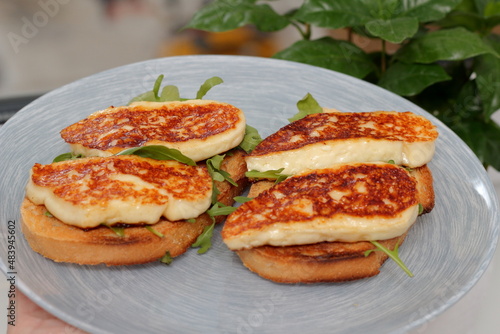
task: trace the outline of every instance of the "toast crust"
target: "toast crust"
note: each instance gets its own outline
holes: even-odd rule
[[[305,283],[338,282],[356,280],[371,277],[379,274],[381,267],[388,257],[384,252],[375,251],[366,256],[364,252],[376,248],[373,244],[367,241],[359,242],[325,242],[314,244],[290,246],[263,246],[235,251],[240,258],[245,267],[262,277],[278,283]],[[434,206],[434,194],[432,174],[429,166],[425,165],[411,170],[410,174],[417,180],[417,201],[422,204],[423,210],[422,214],[430,212]],[[253,183],[250,189],[248,196],[253,198],[273,186],[274,182],[264,180]],[[398,237],[386,240],[378,240],[382,245],[391,250],[403,243],[408,232]]]
[[[369,242],[344,243],[340,242],[326,242],[310,245],[277,247],[273,246],[263,246],[255,248],[236,251],[243,263],[248,269],[262,277],[278,283],[310,283],[350,281],[375,276],[380,272],[380,268],[388,257],[384,252],[376,251],[367,256],[363,255],[366,251],[376,248]],[[405,238],[406,234],[399,237],[379,242],[388,249],[393,250],[396,244],[401,245]]]
[[[207,214],[203,214],[196,219],[194,223],[183,221],[172,222],[162,218],[158,223],[150,226],[165,236],[162,239],[141,226],[129,227],[125,228],[125,236],[120,237],[108,228],[102,226],[86,230],[63,223],[57,219],[46,215],[47,209],[42,205],[36,205],[24,198],[21,208],[21,227],[24,235],[33,250],[57,262],[65,262],[94,265],[103,263],[109,266],[114,265],[125,265],[140,264],[155,261],[162,257],[168,250],[173,258],[184,253],[202,232],[205,226],[209,226],[213,222]],[[219,190],[218,201],[227,205],[233,205],[233,197],[241,193],[247,185],[247,180],[244,174],[246,169],[242,151],[236,150],[228,154],[222,164],[221,168],[229,173],[234,181],[238,183],[238,187],[233,186],[226,182],[214,182]],[[221,222],[225,217],[216,217],[216,222]]]

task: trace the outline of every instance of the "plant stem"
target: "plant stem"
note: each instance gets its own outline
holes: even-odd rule
[[[304,24],[304,31],[302,28],[297,22],[293,22],[293,20],[291,23],[298,31],[304,40],[310,40],[311,34],[311,25],[309,24]]]
[[[382,74],[385,73],[387,64],[385,63],[387,62],[386,57],[386,41],[382,39],[381,41],[382,45],[381,56],[381,72]]]

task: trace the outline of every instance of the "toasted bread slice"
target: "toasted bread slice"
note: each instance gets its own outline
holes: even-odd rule
[[[436,128],[430,121],[423,117],[409,112],[391,112],[380,111],[376,112],[351,113],[331,112],[312,114],[287,125],[265,139],[245,158],[249,170],[266,171],[284,168],[283,173],[293,175],[309,169],[317,169],[327,167],[337,163],[362,162],[387,162],[392,160],[395,164],[411,167],[418,167],[427,163],[432,159],[435,149],[435,141],[438,136]]]
[[[404,234],[414,222],[418,214],[417,183],[407,170],[396,165],[384,163],[358,163],[354,164],[341,164],[328,168],[310,171],[293,176],[265,191],[251,201],[244,204],[229,216],[222,231],[223,240],[231,250],[256,247],[264,245],[284,246],[316,243],[326,241],[342,241],[347,242],[390,239]]]
[[[93,265],[103,263],[107,265],[125,265],[146,263],[158,260],[168,251],[173,258],[184,253],[202,232],[204,227],[213,223],[207,214],[200,215],[194,222],[182,221],[169,221],[163,218],[158,223],[150,226],[156,231],[164,235],[161,238],[149,231],[143,226],[126,227],[124,236],[120,237],[106,227],[101,226],[91,229],[83,229],[65,224],[53,217],[47,215],[47,209],[42,205],[36,205],[25,198],[21,208],[22,219],[21,223],[22,231],[31,247],[40,254],[57,262],[66,262]],[[233,197],[241,193],[248,183],[244,173],[246,169],[242,151],[238,150],[226,155],[221,168],[229,173],[234,181],[238,183],[237,187],[233,186],[227,182],[214,182],[219,190],[218,201],[228,205],[233,204]],[[222,221],[224,217],[217,217],[218,222]]]
[[[91,228],[103,224],[111,225],[116,223],[135,224],[152,224],[157,222],[161,216],[173,221],[177,220],[195,218],[210,207],[212,192],[212,180],[205,166],[191,166],[170,160],[156,160],[135,155],[121,155],[108,157],[92,157],[58,162],[45,165],[35,164],[31,171],[25,194],[34,204],[44,205],[51,214],[65,223],[83,228]]]
[[[308,283],[331,282],[340,282],[361,279],[377,275],[380,271],[380,266],[389,258],[385,252],[375,251],[365,257],[365,252],[376,248],[369,242],[356,242],[352,243],[334,242],[325,242],[316,244],[308,245],[278,247],[274,246],[264,246],[236,251],[245,266],[262,277],[280,283]],[[401,236],[387,240],[379,241],[383,246],[391,250],[402,244],[407,233]]]
[[[229,150],[235,147],[242,141],[245,131],[245,117],[241,110],[229,104],[208,100],[190,100],[179,102],[135,102],[129,106],[113,107],[97,112],[82,120],[65,128],[61,132],[61,136],[71,147],[73,153],[88,156],[110,156],[128,148],[149,145],[162,145],[179,150],[185,155],[196,161],[200,161]]]
[[[355,280],[375,276],[380,272],[380,268],[388,257],[384,252],[374,251],[365,257],[365,252],[375,248],[372,243],[365,241],[356,242],[324,242],[313,244],[289,246],[271,246],[267,245],[248,249],[235,250],[246,267],[262,277],[280,283],[303,283],[336,282]],[[411,175],[417,180],[417,200],[423,207],[423,213],[430,212],[434,206],[434,195],[432,173],[426,165],[412,170]],[[273,186],[275,182],[267,181],[260,181],[252,184],[248,196],[255,197]],[[402,244],[408,232],[402,235],[391,239],[383,240],[378,240],[381,245],[391,250]]]

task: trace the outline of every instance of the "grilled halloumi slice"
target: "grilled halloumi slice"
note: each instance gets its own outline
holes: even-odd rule
[[[412,167],[418,167],[424,165],[432,159],[435,149],[435,143],[438,133],[434,125],[427,119],[409,112],[390,112],[380,111],[357,113],[329,112],[312,114],[285,126],[262,141],[245,160],[249,170],[265,171],[283,168],[283,174],[295,174],[308,169],[314,169],[327,167],[337,163],[360,162],[386,162],[392,160],[397,164]]]
[[[174,161],[162,161],[130,155],[107,157],[93,157],[59,162],[46,165],[35,164],[31,170],[26,190],[26,197],[35,204],[45,206],[50,214],[67,224],[83,228],[91,228],[103,224],[113,225],[117,223],[132,224],[154,224],[163,216],[172,221],[194,218],[207,210],[211,203],[212,187],[212,180],[206,168],[201,166],[190,166]]]
[[[61,136],[71,147],[73,153],[85,156],[110,156],[128,148],[149,145],[161,145],[180,150],[183,154],[196,161],[203,160],[233,148],[240,144],[245,134],[245,117],[241,110],[229,104],[208,100],[189,100],[180,102],[135,102],[128,106],[112,107],[97,112],[82,120],[67,127],[61,131]]]
[[[390,239],[404,234],[415,221],[418,215],[419,205],[417,198],[417,182],[405,169],[392,164],[382,163],[358,163],[354,164],[339,164],[330,168],[314,170],[293,176],[263,192],[252,200],[243,204],[234,212],[228,216],[222,231],[222,237],[227,246],[233,250],[246,249],[265,245],[280,246],[300,245],[334,241],[351,242]]]

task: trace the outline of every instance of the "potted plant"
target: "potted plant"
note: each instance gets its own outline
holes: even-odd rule
[[[500,127],[491,117],[500,107],[500,36],[497,31],[500,21],[500,1],[474,0],[432,0],[412,1],[390,0],[386,1],[356,0],[305,0],[299,7],[282,14],[273,9],[273,1],[245,0],[215,0],[202,7],[192,18],[185,28],[216,32],[226,31],[249,25],[262,32],[276,32],[293,25],[298,32],[299,40],[273,55],[274,58],[290,60],[322,67],[337,71],[374,83],[410,100],[437,117],[460,136],[472,149],[484,165],[500,170]],[[380,42],[380,49],[375,51],[365,50],[354,43],[354,39],[359,36]],[[312,39],[313,29],[321,30],[326,36]],[[346,32],[346,38],[335,37],[340,28]]]

